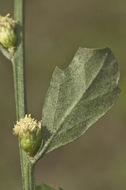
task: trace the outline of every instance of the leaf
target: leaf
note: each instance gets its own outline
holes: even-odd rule
[[[36,186],[35,190],[57,190],[44,184],[42,185]],[[64,190],[60,188],[59,188],[59,190]]]
[[[46,153],[51,151],[66,144],[71,142],[79,137],[86,132],[86,130],[107,112],[115,102],[118,96],[120,91],[117,86],[119,78],[119,71],[116,59],[109,48],[97,49],[79,48],[73,59],[71,64],[64,70],[62,70],[57,67],[54,71],[48,91],[43,109],[42,115],[43,137],[43,146],[38,156],[38,158]]]
[[[0,50],[5,57],[10,60],[13,61],[13,56],[8,52],[7,48],[5,48],[0,42]]]

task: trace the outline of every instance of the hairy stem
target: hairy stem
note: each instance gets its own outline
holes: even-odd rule
[[[25,76],[24,67],[25,63],[24,44],[24,8],[25,0],[14,0],[14,18],[19,24],[17,27],[16,31],[17,37],[17,47],[16,51],[14,55],[13,62],[13,70],[14,84],[15,96],[16,106],[16,110],[17,120],[21,119],[19,118],[24,118],[26,111],[26,101],[25,82]],[[20,140],[19,140],[20,160],[21,166],[22,180],[23,190],[33,190],[35,189],[34,182],[34,167],[32,163],[30,161],[27,155],[22,149],[20,145]]]

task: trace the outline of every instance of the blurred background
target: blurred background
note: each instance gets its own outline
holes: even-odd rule
[[[60,186],[66,190],[126,190],[126,100],[126,13],[126,0],[120,0],[52,0],[26,0],[26,79],[27,91],[28,113],[32,113],[32,116],[40,120],[42,107],[45,95],[48,88],[51,75],[56,65],[62,68],[66,67],[70,62],[72,58],[79,46],[93,48],[110,47],[114,53],[119,63],[121,74],[120,82],[121,94],[115,106],[99,121],[91,128],[78,140],[45,156],[36,166],[36,184],[46,183],[56,188]],[[16,120],[15,113],[15,104],[13,86],[12,65],[0,52],[0,129],[0,189],[5,190],[21,190],[21,185],[19,159],[17,138],[12,135],[12,128]],[[4,15],[10,12],[13,16],[13,0],[0,0],[0,14]]]

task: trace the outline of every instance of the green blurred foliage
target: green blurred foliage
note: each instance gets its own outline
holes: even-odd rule
[[[126,93],[126,55],[125,51],[126,37],[126,0],[67,0],[26,0],[26,21],[25,25],[26,33],[26,76],[27,94],[28,112],[38,119],[41,119],[41,111],[45,95],[48,88],[52,72],[56,65],[62,68],[66,67],[71,60],[74,54],[79,46],[86,47],[110,47],[113,51],[119,63],[121,72],[120,87],[122,92],[118,101],[111,111],[82,137],[75,142],[51,153],[44,157],[38,164],[36,168],[36,182],[39,184],[46,183],[57,188],[61,186],[66,190],[111,190],[126,189],[126,138],[126,130],[125,126],[126,120],[126,103],[125,99]],[[12,127],[16,120],[15,113],[15,108],[12,71],[11,63],[0,54],[0,62],[1,66],[0,73],[0,118],[1,122],[0,143],[1,154],[0,155],[0,189],[5,190],[21,190],[20,170],[17,139],[12,134]],[[9,12],[13,14],[13,0],[1,0],[0,5],[0,14],[4,15]]]

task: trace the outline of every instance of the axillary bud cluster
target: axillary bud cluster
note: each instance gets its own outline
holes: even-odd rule
[[[42,140],[42,130],[41,121],[38,121],[33,118],[32,119],[30,113],[28,116],[27,113],[23,119],[22,117],[19,121],[18,120],[14,126],[13,131],[15,135],[19,136],[21,144],[21,146],[29,155],[29,156],[33,157],[36,154],[40,147]]]
[[[13,54],[15,49],[16,43],[16,39],[17,39],[15,30],[16,28],[17,22],[15,21],[11,18],[10,19],[10,14],[5,15],[7,16],[1,16],[0,14],[0,42],[3,46],[4,47],[12,54]]]

